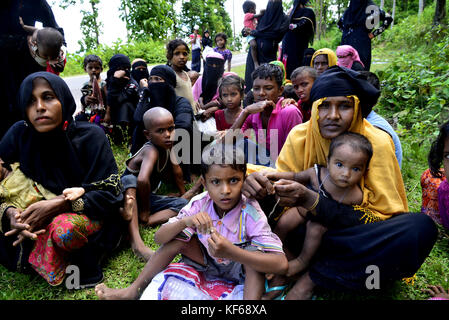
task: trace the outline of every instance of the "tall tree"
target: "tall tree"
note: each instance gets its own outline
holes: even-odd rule
[[[174,8],[174,4],[177,0],[164,1],[166,0],[121,0],[120,7],[121,12],[120,17],[125,22],[131,38],[136,39],[144,40],[149,38],[154,39],[166,39],[175,29],[177,19]]]
[[[209,30],[211,34],[215,34],[219,32],[224,32],[228,37],[232,37],[232,33],[231,20],[228,13],[226,12],[224,0],[183,0],[180,20],[182,28],[182,33],[186,35],[190,34],[194,26],[198,25],[202,31]]]
[[[423,12],[425,4],[425,1],[423,0],[419,0],[419,6],[418,15],[421,16]]]
[[[90,5],[90,10],[79,10],[82,14],[82,19],[80,25],[81,31],[83,36],[83,40],[79,40],[78,42],[80,46],[80,51],[84,51],[97,48],[100,45],[99,38],[103,25],[98,19],[98,6],[101,0],[87,0]],[[65,9],[72,5],[81,4],[81,5],[86,2],[83,0],[61,0],[60,5],[61,8]]]
[[[446,24],[446,0],[436,0],[436,5],[435,9],[434,22],[435,25]]]

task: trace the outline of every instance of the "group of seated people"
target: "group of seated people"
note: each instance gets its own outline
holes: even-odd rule
[[[39,273],[50,285],[62,284],[68,265],[80,267],[80,288],[94,287],[99,299],[141,299],[159,274],[166,272],[164,281],[179,274],[169,268],[177,254],[183,255],[179,265],[199,273],[204,281],[222,280],[220,293],[214,295],[198,283],[194,286],[217,299],[242,286],[241,299],[311,299],[315,286],[367,293],[367,270],[374,265],[379,269],[379,287],[383,289],[396,280],[413,276],[431,251],[438,234],[434,221],[426,214],[409,212],[401,171],[402,153],[399,139],[389,123],[373,111],[380,94],[379,80],[374,73],[352,70],[363,66],[352,48],[337,48],[338,57],[331,49],[316,50],[309,65],[297,68],[287,80],[282,63],[261,64],[252,74],[253,89],[244,96],[244,81],[235,72],[224,73],[224,60],[217,52],[207,55],[205,69],[201,77],[185,70],[190,48],[178,38],[167,44],[167,64],[148,69],[145,61],[138,59],[131,64],[128,57],[119,53],[111,58],[105,84],[101,79],[102,60],[95,56],[87,56],[83,65],[91,80],[83,87],[82,111],[74,117],[76,104],[64,79],[47,71],[30,74],[20,86],[18,107],[23,119],[12,126],[0,142],[1,173],[0,236],[0,262],[10,270]],[[103,284],[102,264],[104,258],[128,238],[134,252],[147,263],[136,280],[127,288],[113,289]],[[125,171],[119,172],[108,138],[119,127],[124,133],[119,139],[131,148]],[[160,226],[154,237],[160,248],[155,252],[145,244],[139,233],[139,222],[151,227]],[[445,158],[447,134],[440,137],[431,173],[440,179],[444,175],[439,169]],[[157,194],[162,183],[173,183],[179,192],[169,195]],[[213,119],[213,136],[203,133],[203,123]]]

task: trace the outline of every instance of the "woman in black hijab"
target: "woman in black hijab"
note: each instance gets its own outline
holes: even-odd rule
[[[132,141],[131,153],[133,154],[139,150],[143,145],[147,141],[143,133],[144,128],[143,121],[143,115],[149,109],[157,106],[162,107],[170,111],[174,118],[176,129],[183,129],[192,134],[193,112],[189,101],[183,97],[177,96],[174,90],[176,86],[176,75],[172,68],[166,65],[159,65],[152,68],[150,73],[148,86],[143,88],[136,111],[134,115],[135,128]]]
[[[80,267],[81,285],[92,285],[102,280],[103,276],[100,265],[100,259],[103,255],[116,247],[121,237],[121,225],[118,211],[122,199],[120,182],[114,157],[107,138],[101,128],[86,122],[75,122],[72,118],[76,105],[68,87],[62,78],[48,72],[38,72],[28,76],[21,85],[19,107],[24,120],[15,123],[8,131],[0,142],[0,158],[8,165],[18,162],[21,170],[26,176],[58,196],[49,200],[43,200],[29,206],[20,215],[21,221],[16,220],[17,208],[0,205],[1,231],[9,235],[0,234],[0,262],[11,270],[27,271],[31,270],[30,265],[51,284],[60,284],[65,274],[65,267],[70,263]],[[84,195],[75,201],[68,201],[61,195],[63,190],[70,187],[84,187],[86,191]],[[49,270],[42,255],[52,251],[49,262],[56,270]],[[66,232],[59,236],[54,232],[57,222]],[[44,228],[46,233],[40,234],[34,242],[28,239]],[[18,234],[19,246],[12,245],[15,240],[14,234]],[[29,225],[28,232],[23,232],[24,223]],[[47,247],[47,241],[53,245]]]
[[[108,70],[106,79],[107,87],[107,102],[111,112],[111,122],[115,127],[115,134],[112,135],[117,139],[116,143],[121,143],[123,138],[121,134],[119,134],[117,126],[120,126],[122,130],[128,131],[129,136],[131,136],[133,128],[132,124],[134,115],[139,98],[138,90],[139,88],[139,84],[131,78],[131,64],[129,59],[126,55],[120,54],[115,54],[110,60],[108,64],[110,69]]]
[[[270,0],[267,5],[266,11],[259,21],[256,30],[250,33],[256,38],[257,48],[257,54],[259,65],[273,61],[277,59],[278,45],[284,36],[288,29],[289,23],[288,17],[283,13],[282,0]],[[245,77],[245,92],[252,90],[253,81],[251,75],[255,68],[251,53],[252,52],[248,52],[246,64]]]
[[[140,85],[140,80],[149,78],[148,66],[146,62],[142,59],[137,59],[133,61],[131,68],[131,77],[136,83]]]
[[[343,32],[341,41],[341,45],[350,45],[357,50],[366,70],[369,71],[371,63],[371,39],[380,34],[391,24],[393,20],[391,16],[382,10],[371,0],[351,0],[350,4],[338,22],[338,26]],[[376,20],[380,21],[381,25],[378,29],[374,30],[375,22]],[[369,10],[367,8],[372,6]]]
[[[314,12],[312,9],[305,7],[309,0],[295,0],[292,10],[289,17],[290,25],[289,30],[286,34],[283,40],[281,58],[286,60],[286,76],[289,80],[292,72],[298,67],[302,65],[304,53],[309,44],[312,44],[314,36],[316,24],[316,20]]]
[[[0,107],[0,139],[13,124],[21,118],[15,107],[19,88],[25,77],[34,72],[46,70],[31,57],[28,45],[27,34],[19,22],[19,16],[23,19],[24,24],[30,26],[34,26],[36,21],[42,22],[43,27],[51,27],[56,29],[64,35],[63,29],[58,26],[51,8],[45,0],[3,0],[0,5],[0,47],[2,51],[0,62],[0,70],[2,70],[2,77],[0,77],[0,95],[2,98],[2,103]]]

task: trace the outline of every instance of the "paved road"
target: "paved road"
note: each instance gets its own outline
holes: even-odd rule
[[[81,97],[81,88],[84,82],[88,80],[88,77],[85,75],[81,75],[79,76],[74,76],[63,78],[67,83],[76,102],[77,106],[77,112],[81,107],[80,99]],[[246,52],[242,54],[238,54],[233,56],[232,62],[232,66],[237,66],[242,65],[246,63],[246,56],[247,58]],[[106,74],[104,71],[101,75],[102,79],[106,79]],[[190,60],[187,65],[190,69]],[[151,65],[148,69],[151,70]]]

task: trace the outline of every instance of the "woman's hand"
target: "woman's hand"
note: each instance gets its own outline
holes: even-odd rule
[[[124,70],[117,70],[116,72],[115,70],[114,77],[117,78],[123,78],[129,80],[129,77],[126,76],[126,71]]]
[[[307,188],[300,183],[290,180],[281,179],[274,183],[274,188],[276,193],[280,200],[279,203],[281,206],[292,207],[301,206],[307,208],[313,207],[312,206],[318,197],[317,193]]]
[[[59,214],[70,211],[71,209],[70,201],[65,200],[63,196],[59,196],[50,200],[42,200],[36,203],[32,204],[24,211],[20,214],[20,218],[23,223],[30,225],[29,231],[41,230],[45,228],[52,218]]]
[[[15,208],[10,207],[6,212],[6,213],[10,220],[10,228],[11,230],[5,233],[5,236],[10,236],[17,235],[17,240],[13,242],[13,246],[16,246],[26,239],[30,239],[35,240],[39,234],[45,232],[45,230],[39,230],[38,232],[34,232],[27,231],[30,229],[30,225],[23,223],[20,218],[20,210]]]
[[[212,220],[207,212],[200,212],[196,214],[185,218],[185,223],[186,227],[192,227],[196,228],[197,232],[203,234],[208,234],[212,231],[213,225]]]
[[[144,78],[142,79],[141,79],[139,83],[141,88],[142,87],[148,88],[148,79]]]
[[[295,180],[295,173],[293,172],[286,172],[270,171],[266,170],[268,171],[263,172],[264,176],[273,182],[283,179],[288,180]]]
[[[262,199],[268,195],[273,194],[275,191],[273,186],[269,179],[261,172],[255,172],[246,177],[243,185],[242,192],[246,197],[251,198],[255,198],[259,200]]]

